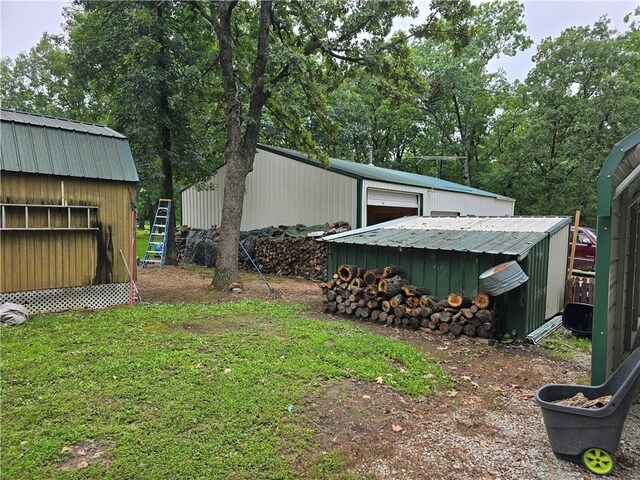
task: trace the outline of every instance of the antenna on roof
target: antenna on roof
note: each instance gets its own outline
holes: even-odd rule
[[[368,165],[373,166],[374,166],[373,159],[373,145],[369,145],[368,148],[368,161],[369,159]]]

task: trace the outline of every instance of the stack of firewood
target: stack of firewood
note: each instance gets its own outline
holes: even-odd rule
[[[326,253],[326,245],[311,238],[297,237],[259,237],[256,241],[254,260],[262,272],[288,276],[294,276],[318,280],[323,277]]]
[[[188,226],[184,225],[175,230],[175,236],[176,258],[177,262],[182,262],[186,246],[186,241],[189,231],[192,229]]]
[[[493,313],[490,309],[490,296],[481,292],[468,299],[455,292],[440,300],[430,295],[425,288],[409,284],[404,278],[402,268],[395,266],[388,266],[381,269],[366,270],[354,265],[341,265],[329,281],[321,284],[325,310],[331,313],[339,313],[352,316],[357,319],[416,329],[421,327],[430,331],[437,331],[458,336],[462,334],[472,337],[490,338],[494,332]]]

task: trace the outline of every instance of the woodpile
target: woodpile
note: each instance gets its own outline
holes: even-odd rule
[[[190,227],[184,225],[175,230],[175,237],[176,259],[179,264],[183,260],[186,246],[186,240],[191,229]]]
[[[279,275],[300,277],[318,280],[322,278],[325,266],[326,245],[311,238],[300,238],[284,237],[260,237],[256,240],[254,260],[263,273],[271,273]]]
[[[464,335],[470,337],[491,338],[494,332],[493,312],[490,308],[490,296],[480,292],[469,299],[458,292],[453,292],[443,299],[434,298],[424,287],[412,285],[404,278],[402,268],[395,266],[388,266],[383,269],[373,269],[367,270],[355,265],[339,265],[336,272],[329,281],[321,283],[325,311],[347,315],[355,319],[415,329],[421,328],[432,332],[449,333],[455,336]]]

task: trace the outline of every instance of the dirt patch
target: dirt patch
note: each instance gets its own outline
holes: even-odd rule
[[[239,316],[232,316],[223,318],[213,317],[202,319],[196,322],[182,323],[178,324],[174,327],[195,334],[204,335],[232,333],[237,332],[254,332],[258,330],[269,332],[280,330],[274,322],[262,320],[257,322],[255,317]]]
[[[105,439],[87,439],[77,444],[65,447],[60,452],[64,459],[60,465],[61,470],[74,470],[87,468],[92,463],[99,462],[104,466],[109,466],[109,461],[108,452],[113,446],[115,442]]]
[[[250,298],[270,299],[270,292],[267,286],[256,273],[244,271],[241,275],[242,293],[236,294],[226,291],[217,291],[211,287],[212,270],[201,267],[178,267],[168,266],[160,269],[154,265],[146,268],[138,268],[138,287],[143,302],[154,302],[170,303],[188,302],[211,303],[240,300]],[[320,312],[322,306],[320,289],[317,282],[299,278],[268,276],[267,280],[269,284],[275,291],[277,299],[287,303],[304,304]]]
[[[363,322],[361,328],[414,345],[424,353],[426,358],[439,364],[452,380],[451,385],[426,398],[414,398],[400,395],[385,386],[370,382],[348,380],[332,383],[319,393],[310,398],[301,410],[304,420],[314,425],[318,447],[296,459],[298,472],[302,478],[319,478],[314,469],[321,458],[332,454],[344,460],[343,472],[355,478],[410,480],[425,479],[573,479],[596,478],[577,465],[556,459],[550,449],[540,409],[535,401],[535,390],[547,383],[588,383],[590,364],[589,355],[578,355],[569,360],[555,360],[541,348],[529,345],[489,346],[464,337],[455,340],[451,336],[401,329]],[[205,269],[166,267],[161,271],[153,268],[139,269],[139,288],[144,302],[220,302],[251,298],[269,298],[269,290],[255,273],[242,273],[243,290],[241,294],[214,291],[209,287],[211,272]],[[321,321],[354,321],[322,313],[321,293],[317,282],[300,279],[270,276],[268,280],[277,293],[280,301],[307,305],[311,310],[305,314]],[[618,467],[610,478],[629,480],[640,477],[640,465],[633,459],[640,458],[640,405],[637,400],[629,414],[617,457]],[[197,321],[184,327],[195,333],[206,333],[210,330]],[[240,319],[237,329],[252,328],[242,323],[252,319]]]

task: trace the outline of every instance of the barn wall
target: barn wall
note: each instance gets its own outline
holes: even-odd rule
[[[0,252],[2,260],[0,267],[0,292],[12,292],[81,286],[96,284],[127,283],[130,279],[119,252],[120,248],[128,260],[131,231],[131,207],[135,199],[135,188],[133,183],[7,172],[3,171],[0,178],[1,203],[61,204],[61,180],[64,180],[65,199],[69,205],[98,205],[97,212],[92,213],[91,222],[98,230],[24,231],[0,231]],[[31,226],[44,225],[46,213],[32,208],[30,212]],[[13,207],[7,219],[7,227],[22,225],[19,210]],[[66,224],[65,219],[53,214],[52,225],[60,227]],[[81,218],[73,218],[72,226],[83,226]]]
[[[431,215],[431,212],[455,212],[462,216],[472,215],[483,216],[500,216],[513,215],[514,207],[514,200],[501,199],[463,193],[434,190],[430,194],[430,198],[428,204],[431,211],[425,211],[425,215]]]
[[[327,222],[346,221],[355,227],[357,223],[357,180],[353,178],[300,162],[269,152],[259,150],[256,157],[253,170],[247,178],[241,230],[249,230],[274,225],[289,225],[299,223],[310,225],[321,224]],[[222,166],[210,182],[211,187],[200,192],[193,186],[182,192],[183,223],[194,228],[209,228],[213,225],[220,225],[226,167]]]

